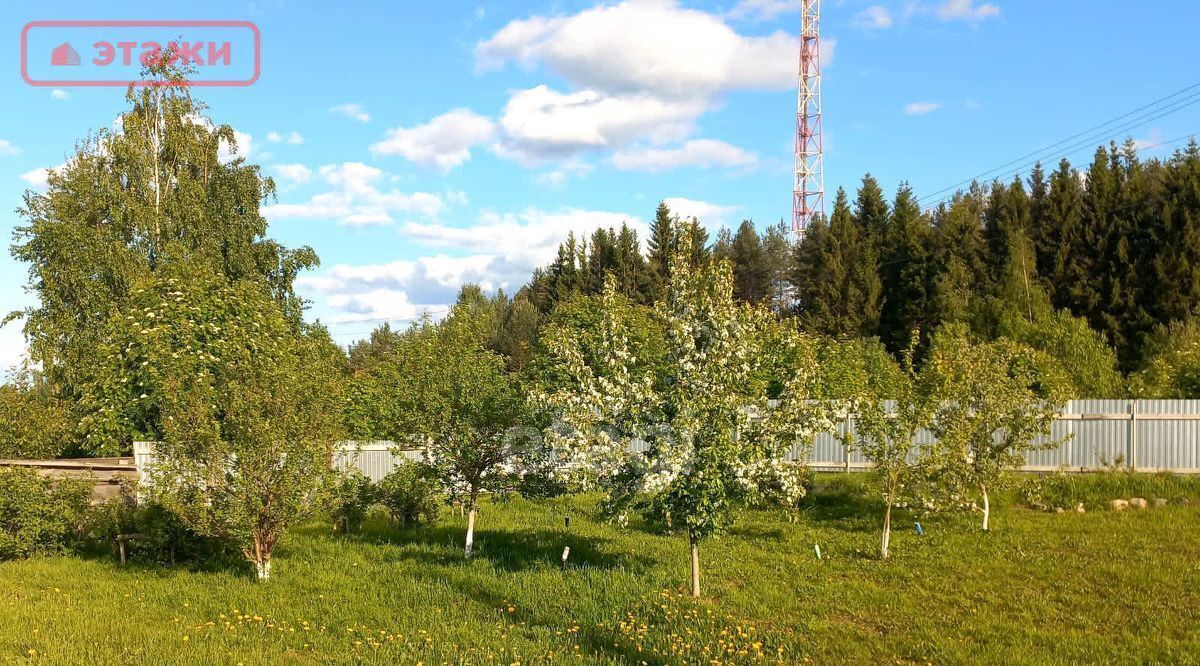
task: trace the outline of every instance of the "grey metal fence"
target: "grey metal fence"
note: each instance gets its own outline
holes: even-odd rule
[[[1144,472],[1167,471],[1177,473],[1200,474],[1200,400],[1089,400],[1069,401],[1052,425],[1050,435],[1039,440],[1046,443],[1060,442],[1056,447],[1028,452],[1025,471],[1094,471],[1117,465]],[[846,450],[834,433],[824,433],[816,437],[808,464],[818,470],[859,470],[869,468],[869,463],[858,452]],[[930,433],[922,431],[918,436],[918,443],[929,443],[934,440]],[[853,417],[838,425],[840,433],[853,428]],[[792,453],[793,460],[798,457],[803,448],[797,447]]]
[[[1050,435],[1041,441],[1060,442],[1056,447],[1029,452],[1023,469],[1027,471],[1066,471],[1081,472],[1105,469],[1118,464],[1137,471],[1200,474],[1200,400],[1075,400],[1067,403],[1052,426]],[[419,460],[422,454],[415,450],[402,450],[392,441],[348,442],[341,443],[334,455],[334,466],[341,470],[356,468],[373,480],[380,480],[404,459]],[[810,454],[806,456],[805,446],[795,446],[788,459],[804,462],[818,471],[856,471],[868,469],[870,463],[857,451],[847,451],[833,431],[816,435]],[[135,463],[143,473],[153,456],[151,443],[139,442],[135,444]],[[837,426],[841,434],[854,427],[852,416]],[[918,444],[931,443],[934,436],[923,430],[918,435]]]

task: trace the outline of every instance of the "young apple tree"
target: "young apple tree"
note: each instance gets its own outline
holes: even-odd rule
[[[435,325],[425,321],[404,334],[369,379],[378,385],[380,399],[387,402],[388,421],[383,431],[398,440],[415,438],[425,450],[425,460],[448,493],[462,496],[468,514],[464,556],[472,557],[479,496],[484,490],[499,491],[510,488],[526,469],[526,461],[536,457],[537,441],[526,432],[529,415],[525,396],[515,377],[505,369],[505,358],[485,348],[476,315],[458,305],[444,323]]]
[[[934,336],[924,372],[929,372],[931,389],[937,397],[931,430],[938,439],[938,456],[932,463],[936,476],[945,491],[960,499],[972,488],[978,489],[983,508],[982,530],[989,531],[990,509],[989,489],[994,489],[1007,473],[1022,466],[1028,451],[1053,445],[1058,442],[1039,443],[1050,431],[1052,423],[1067,397],[1069,381],[1058,364],[1045,354],[1010,340],[979,342],[970,340],[964,328],[958,325],[947,325]]]
[[[285,315],[266,287],[246,281],[233,284],[195,267],[177,267],[137,287],[103,333],[104,369],[94,377],[88,395],[96,396],[82,425],[99,450],[106,450],[107,440],[133,433],[155,443],[155,456],[146,490],[197,532],[232,541],[255,567],[259,580],[270,577],[272,551],[288,527],[311,512],[330,469],[331,449],[339,435],[341,400],[337,349],[323,329],[299,327]]]
[[[814,342],[781,323],[766,309],[735,302],[729,262],[695,262],[679,251],[671,259],[667,294],[653,312],[665,341],[663,356],[649,363],[638,357],[642,350],[634,341],[645,333],[634,328],[639,318],[610,280],[600,299],[599,330],[585,336],[568,326],[551,325],[542,337],[553,382],[544,382],[534,392],[534,401],[555,420],[546,433],[547,444],[558,454],[563,469],[598,480],[608,491],[608,507],[623,521],[632,509],[650,507],[687,531],[690,552],[692,596],[700,596],[699,544],[729,526],[735,501],[772,495],[791,503],[803,495],[799,468],[784,459],[795,445],[811,445],[812,435],[832,425],[823,404],[811,401],[818,374]],[[686,229],[679,247],[691,247]]]
[[[921,477],[932,451],[931,446],[917,444],[917,433],[929,425],[935,399],[926,376],[918,374],[913,370],[910,353],[905,356],[903,366],[897,364],[881,344],[873,339],[837,344],[823,365],[827,380],[834,383],[831,397],[842,400],[853,417],[853,425],[841,437],[845,446],[859,450],[873,465],[872,472],[878,481],[885,504],[880,551],[881,559],[888,559],[893,508],[902,500],[921,501]]]

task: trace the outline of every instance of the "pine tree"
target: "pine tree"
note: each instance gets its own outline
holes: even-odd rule
[[[792,244],[789,238],[789,229],[782,220],[767,229],[762,236],[762,243],[764,258],[768,279],[768,290],[767,299],[770,303],[770,307],[777,313],[784,313],[788,306],[791,296],[788,286],[789,271],[792,254]]]
[[[1039,248],[1039,270],[1045,277],[1050,287],[1052,300],[1056,308],[1067,308],[1075,310],[1070,287],[1075,279],[1083,279],[1090,274],[1090,255],[1077,253],[1084,217],[1083,188],[1077,173],[1064,158],[1050,178],[1049,192],[1046,198],[1043,229],[1041,234],[1042,244]]]

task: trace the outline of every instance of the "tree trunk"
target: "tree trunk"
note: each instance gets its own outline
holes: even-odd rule
[[[263,542],[257,535],[254,539],[254,545],[253,558],[255,566],[257,579],[261,581],[268,580],[270,575],[270,552]]]
[[[700,582],[700,565],[698,544],[698,540],[693,536],[689,535],[691,574],[691,596],[698,599],[701,595]]]
[[[881,544],[881,559],[887,559],[889,555],[892,505],[892,498],[888,496],[883,526],[883,530]]]
[[[467,529],[465,547],[465,558],[470,559],[473,551],[474,531],[474,527],[477,509],[477,501],[478,491],[472,487],[470,495],[469,505],[467,513]]]
[[[984,532],[989,531],[990,505],[988,492],[986,486],[981,482],[980,487],[982,495],[983,507],[983,519],[982,528]]]

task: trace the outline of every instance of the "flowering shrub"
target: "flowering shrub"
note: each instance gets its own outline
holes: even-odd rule
[[[437,518],[442,498],[436,480],[427,468],[419,463],[407,461],[398,466],[376,485],[376,498],[387,510],[393,521],[402,526],[412,523],[431,522]]]

